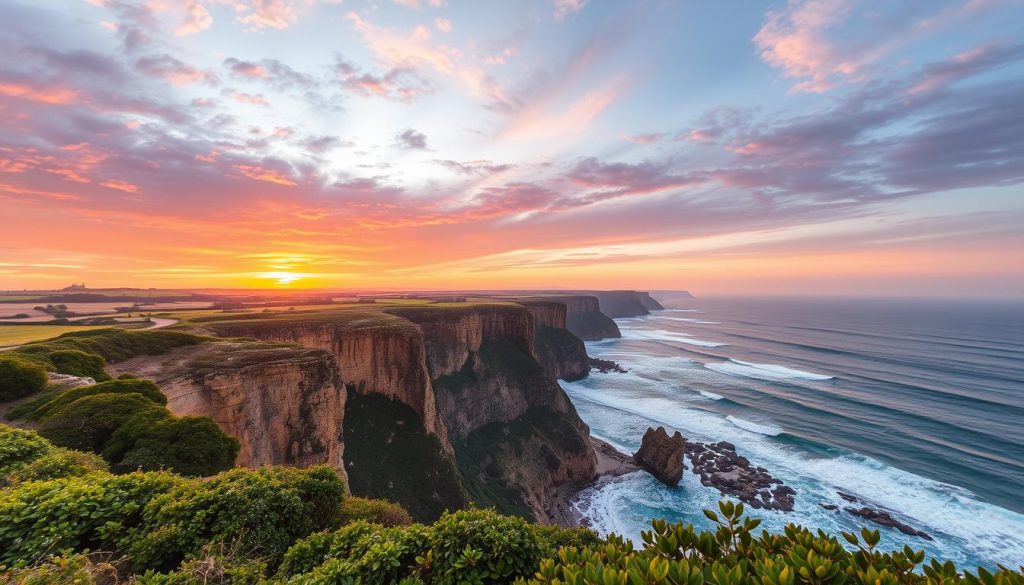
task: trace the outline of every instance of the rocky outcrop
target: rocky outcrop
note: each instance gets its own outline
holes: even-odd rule
[[[683,460],[686,444],[681,434],[677,431],[670,437],[664,427],[659,427],[655,429],[649,427],[643,436],[641,447],[634,455],[634,459],[660,481],[670,486],[677,486],[682,477],[683,473]]]
[[[795,503],[796,492],[790,487],[783,484],[782,480],[775,478],[764,467],[756,466],[745,457],[738,454],[734,445],[724,441],[706,444],[692,441],[687,443],[686,452],[690,457],[694,472],[700,475],[702,485],[716,488],[724,495],[732,496],[756,509],[771,509],[791,512]]]
[[[647,292],[639,291],[638,294],[640,302],[645,309],[649,311],[660,310],[664,310],[664,306],[663,306]]]
[[[315,464],[328,463],[344,474],[342,439],[346,398],[346,390],[338,375],[333,357],[325,351],[293,347],[278,347],[248,342],[218,341],[176,349],[162,355],[138,357],[107,366],[111,374],[130,373],[153,379],[168,398],[168,409],[178,416],[210,416],[225,433],[239,439],[241,447],[237,460],[238,465],[252,467],[277,464],[304,467]]]

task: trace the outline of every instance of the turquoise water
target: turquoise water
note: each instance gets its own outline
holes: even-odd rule
[[[1024,303],[1000,302],[874,300],[742,299],[699,299],[643,318],[617,320],[624,338],[587,343],[591,356],[615,360],[630,371],[626,374],[595,374],[580,382],[563,384],[592,433],[632,453],[647,426],[664,425],[696,440],[733,442],[739,452],[798,490],[796,509],[791,513],[754,511],[770,530],[794,522],[834,532],[868,526],[882,530],[884,546],[911,546],[965,565],[1024,565]],[[712,506],[721,496],[688,472],[679,488],[669,488],[638,472],[585,491],[577,504],[601,531],[614,531],[635,538],[653,516],[708,526],[700,509]],[[820,504],[847,505],[835,491],[851,493],[935,537],[933,543],[869,523],[844,512],[827,511]]]

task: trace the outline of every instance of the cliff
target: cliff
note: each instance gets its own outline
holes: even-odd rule
[[[563,304],[566,308],[566,314],[564,326],[567,330],[580,339],[586,341],[621,337],[621,333],[613,320],[602,312],[598,297],[590,295],[554,295],[535,298],[540,301],[547,301]]]
[[[581,291],[581,293],[598,297],[601,312],[611,318],[624,318],[641,316],[649,314],[650,310],[659,310],[664,308],[647,293],[629,290],[622,290],[618,291]]]
[[[333,358],[324,351],[290,347],[278,347],[254,343],[219,341],[175,349],[162,355],[137,357],[111,365],[107,369],[113,374],[130,373],[154,380],[168,398],[168,409],[176,415],[209,416],[228,434],[240,440],[241,447],[237,460],[239,466],[288,465],[302,467],[324,463],[330,464],[344,474],[342,435],[343,431],[346,391],[337,375]]]
[[[525,300],[517,302],[526,307],[534,319],[534,352],[539,363],[556,378],[568,381],[574,381],[586,377],[591,370],[590,361],[583,341],[566,328],[568,307],[567,303],[561,301]]]
[[[565,322],[564,306],[555,304],[528,307],[510,303],[447,303],[334,310],[307,314],[255,314],[203,320],[198,325],[207,333],[315,348],[347,392],[344,409],[344,460],[353,493],[397,500],[419,519],[434,519],[445,509],[463,507],[467,494],[482,506],[490,505],[542,519],[554,490],[566,482],[588,482],[594,475],[595,456],[586,439],[590,433],[555,380],[554,369],[586,356],[581,342],[558,325]],[[538,339],[545,355],[554,354],[546,368],[537,360]],[[550,348],[567,346],[561,354]]]

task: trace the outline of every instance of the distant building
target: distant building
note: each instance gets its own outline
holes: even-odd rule
[[[84,283],[78,284],[73,284],[62,289],[64,291],[81,291],[86,289],[86,285]]]

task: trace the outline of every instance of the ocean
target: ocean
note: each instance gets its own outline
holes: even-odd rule
[[[593,434],[629,453],[635,452],[647,427],[660,425],[698,441],[730,441],[741,454],[797,490],[794,512],[750,510],[768,530],[779,531],[790,522],[835,533],[867,527],[882,531],[881,547],[896,548],[906,544],[962,566],[1024,565],[1024,301],[988,301],[772,298],[702,298],[643,317],[617,320],[623,338],[586,343],[590,356],[617,361],[628,373],[593,373],[582,381],[562,384]],[[688,470],[678,488],[668,488],[643,472],[608,480],[584,491],[573,505],[601,532],[617,532],[635,540],[653,517],[711,527],[701,510],[715,506],[721,495]],[[931,542],[850,515],[838,490],[855,496],[935,538]],[[835,512],[823,508],[823,503],[840,507]]]

